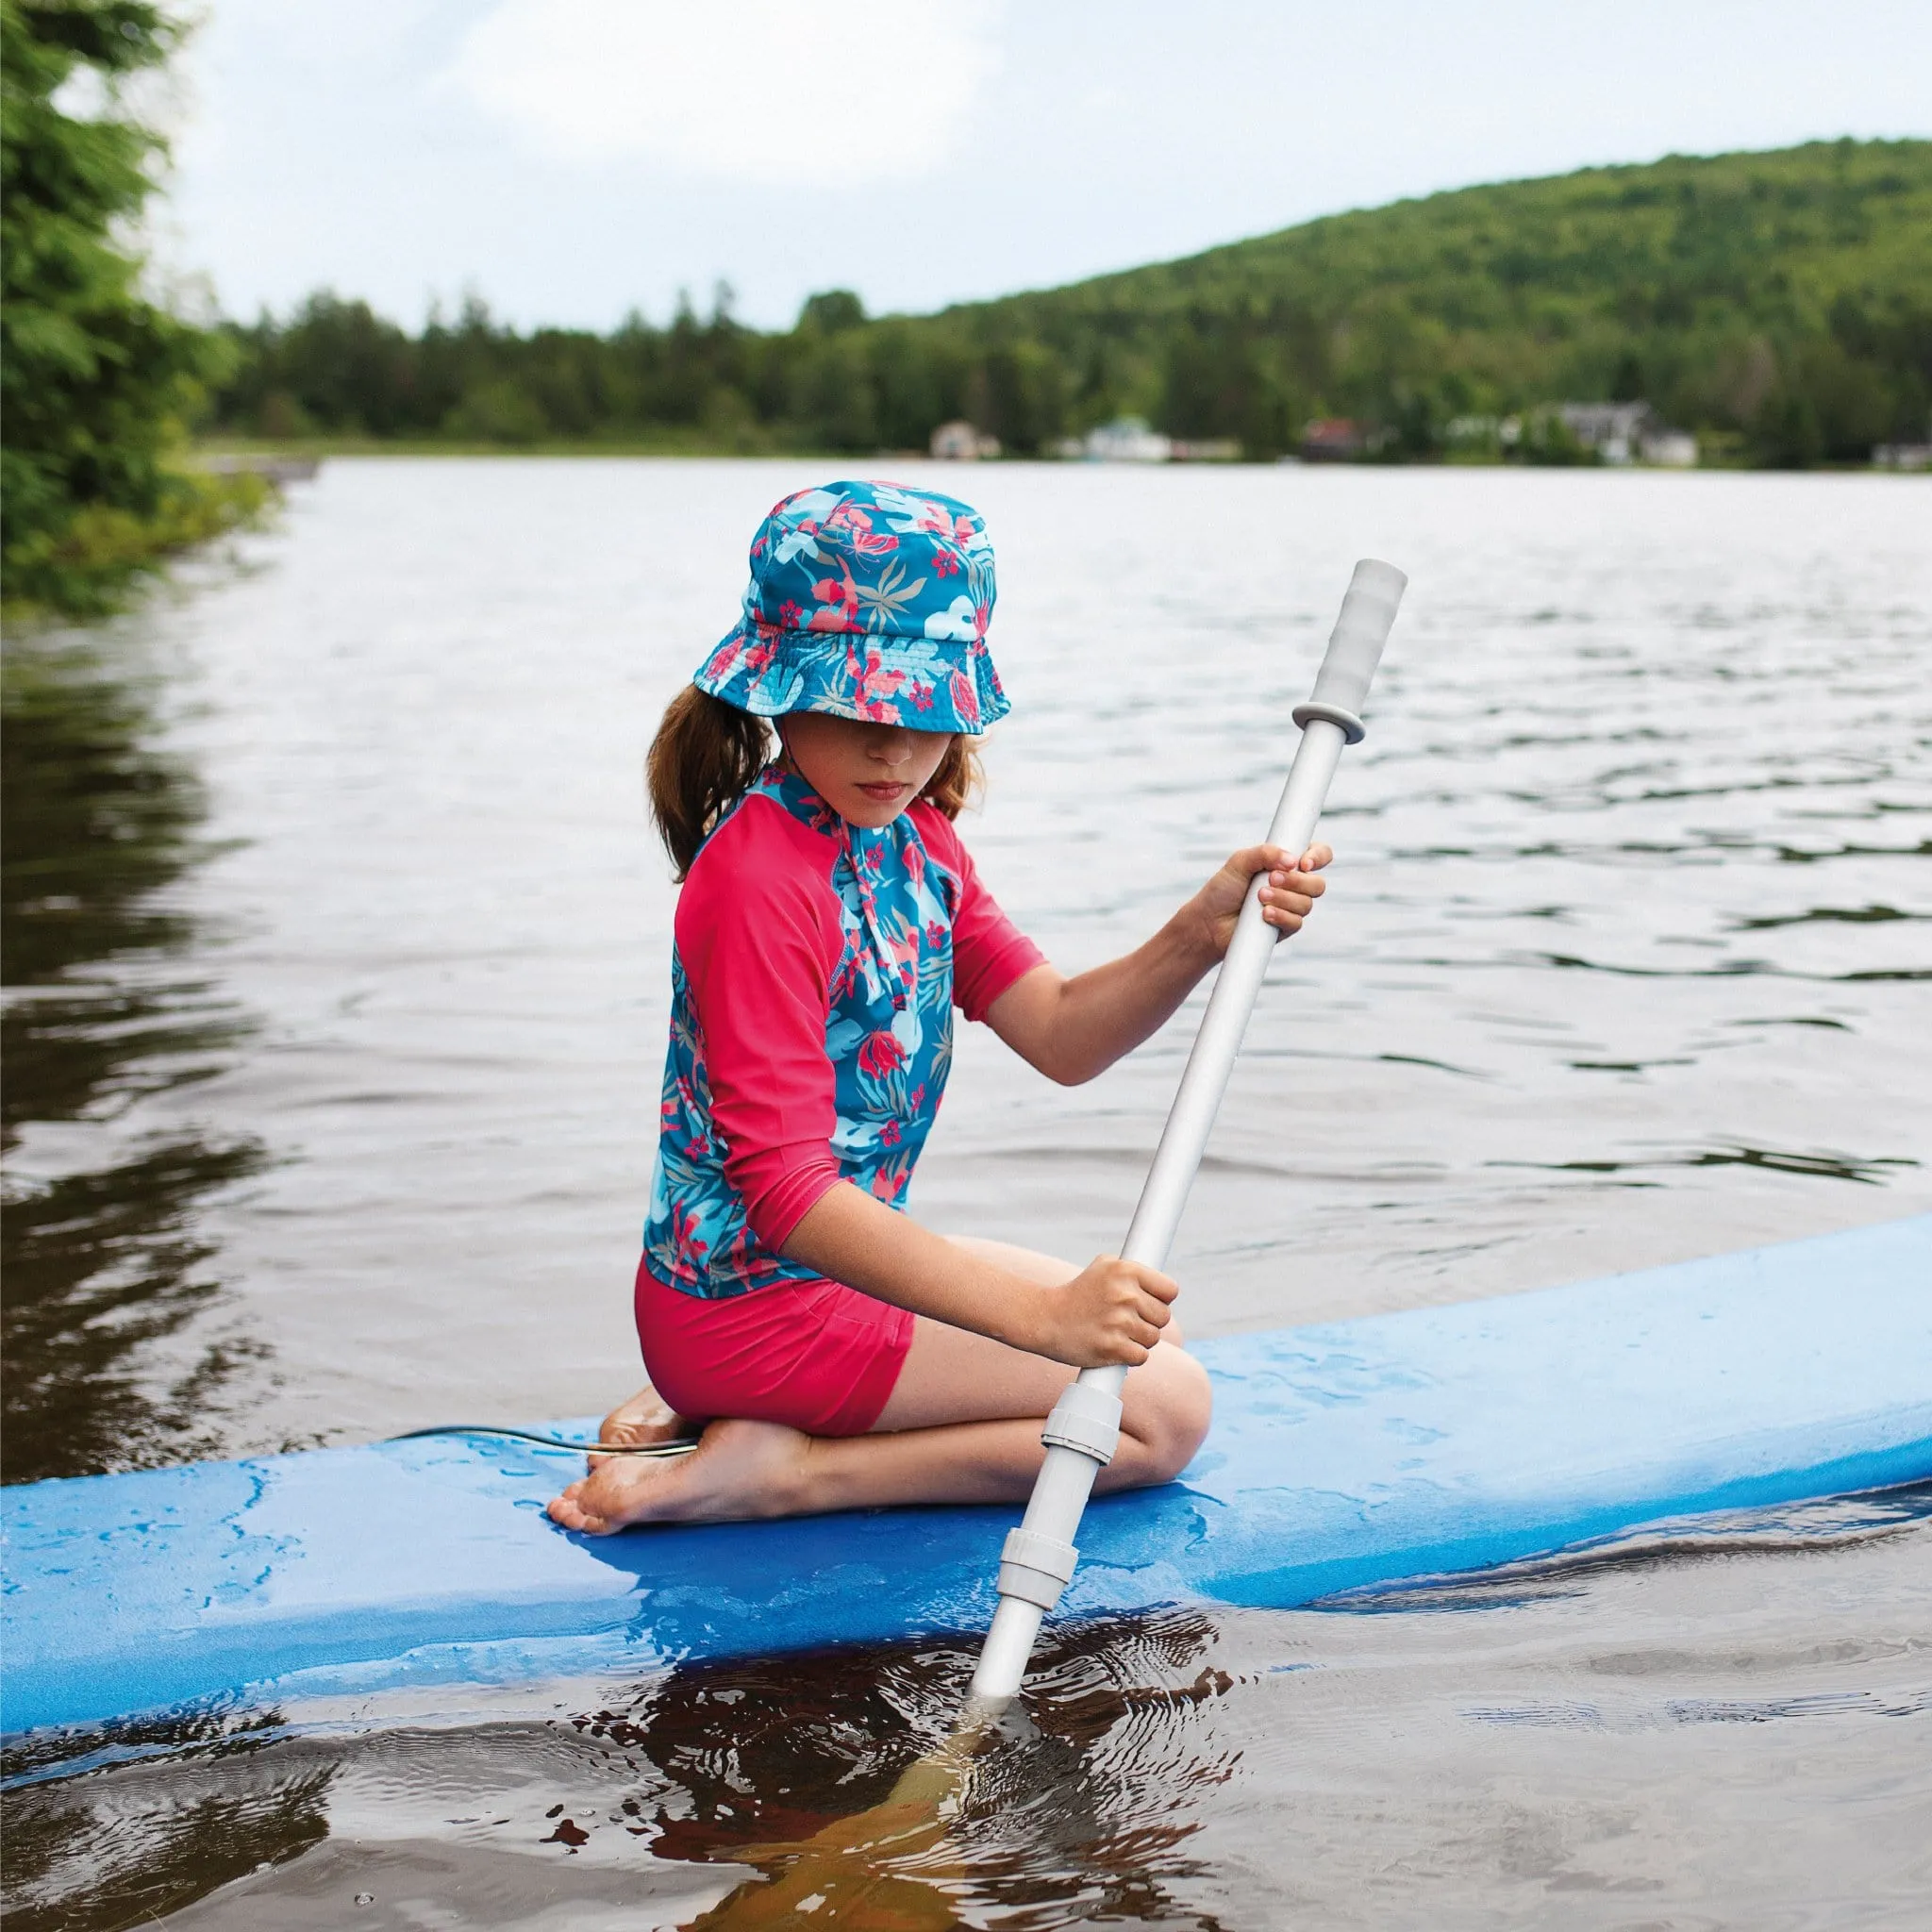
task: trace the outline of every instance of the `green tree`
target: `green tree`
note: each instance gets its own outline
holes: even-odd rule
[[[830,335],[862,325],[867,319],[861,300],[856,293],[845,290],[832,290],[809,295],[802,306],[797,326],[801,329],[811,329]]]
[[[192,476],[170,465],[205,382],[221,374],[216,339],[170,314],[140,291],[141,258],[116,235],[138,217],[155,185],[149,169],[165,156],[164,144],[129,111],[121,90],[126,76],[162,64],[179,42],[180,25],[147,0],[0,0],[0,408],[4,408],[4,448],[0,448],[0,594],[10,602],[84,615],[110,608],[135,576],[157,566],[165,554],[217,532],[260,500],[259,483]],[[92,82],[100,110],[75,111],[74,96]]]
[[[791,413],[808,444],[828,450],[859,452],[874,449],[879,441],[876,404],[861,338],[855,330],[845,329],[822,339],[809,334],[794,371]]]

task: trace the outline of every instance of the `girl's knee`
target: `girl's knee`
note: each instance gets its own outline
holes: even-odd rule
[[[1199,1450],[1211,1424],[1212,1398],[1209,1378],[1198,1361],[1179,1350],[1162,1345],[1146,1367],[1157,1372],[1141,1381],[1139,1391],[1129,1382],[1127,1427],[1139,1444],[1146,1468],[1145,1481],[1164,1482],[1175,1479]]]

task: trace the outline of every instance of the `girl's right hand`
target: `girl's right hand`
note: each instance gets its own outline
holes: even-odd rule
[[[1030,1344],[1032,1351],[1077,1368],[1122,1364],[1136,1366],[1144,1363],[1171,1318],[1169,1307],[1178,1292],[1177,1283],[1154,1269],[1112,1256],[1101,1256],[1069,1284],[1041,1291],[1040,1331]]]

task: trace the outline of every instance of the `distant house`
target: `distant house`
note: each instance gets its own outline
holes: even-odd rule
[[[1901,471],[1924,471],[1932,468],[1932,443],[1892,443],[1874,446],[1871,455],[1874,467]]]
[[[1089,461],[1157,463],[1170,461],[1175,451],[1171,438],[1153,430],[1143,418],[1124,416],[1089,431],[1080,446],[1082,457]]]
[[[1656,466],[1695,468],[1699,458],[1699,447],[1696,437],[1690,432],[1667,427],[1658,427],[1641,438],[1639,447],[1641,458],[1645,463]]]
[[[955,420],[937,426],[932,432],[929,444],[930,457],[940,460],[974,461],[997,458],[1001,453],[1001,444],[997,438],[982,431],[967,420]]]
[[[1299,448],[1301,458],[1308,462],[1355,460],[1369,449],[1369,435],[1363,425],[1350,419],[1316,419],[1305,426]]]
[[[1176,439],[1172,442],[1171,458],[1177,462],[1225,462],[1239,460],[1242,447],[1237,440],[1229,438],[1185,441]]]
[[[1557,405],[1554,413],[1579,445],[1595,453],[1607,464],[1626,464],[1632,462],[1641,431],[1654,415],[1647,402],[1594,403],[1568,402]]]
[[[1593,452],[1607,465],[1625,465],[1639,461],[1665,467],[1694,467],[1699,454],[1695,436],[1665,425],[1646,401],[1616,403],[1562,403],[1554,411],[1578,444]]]

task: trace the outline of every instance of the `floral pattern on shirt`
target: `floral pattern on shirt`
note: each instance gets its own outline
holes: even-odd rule
[[[834,1075],[837,1125],[830,1144],[842,1176],[893,1208],[902,1208],[912,1170],[929,1133],[949,1074],[953,1049],[953,929],[958,885],[950,873],[930,858],[909,812],[880,830],[854,826],[823,802],[801,778],[774,769],[765,772],[733,811],[762,796],[840,844],[832,874],[844,940],[829,991],[824,1046]],[[724,1172],[726,1149],[714,1125],[700,1020],[682,964],[674,952],[672,1017],[645,1249],[654,1272],[665,1282],[698,1296],[729,1297],[782,1280],[817,1280],[816,1271],[767,1249],[748,1224],[743,1202]]]

